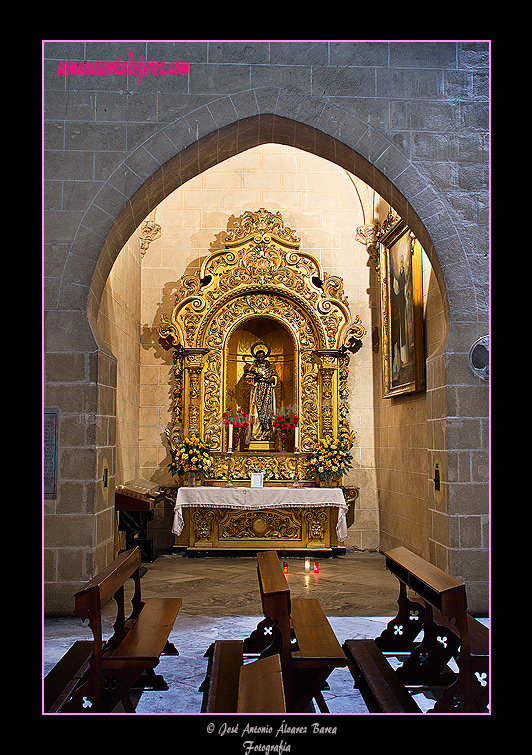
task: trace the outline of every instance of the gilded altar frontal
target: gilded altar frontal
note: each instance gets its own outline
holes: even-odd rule
[[[173,419],[166,433],[172,448],[185,435],[200,435],[215,454],[215,465],[208,477],[214,480],[226,478],[229,436],[221,417],[234,407],[249,418],[246,429],[236,437],[234,476],[249,480],[253,471],[264,471],[266,480],[293,480],[295,450],[302,452],[302,462],[322,436],[350,438],[347,378],[350,359],[361,348],[366,331],[359,316],[350,312],[341,277],[326,272],[311,253],[302,250],[295,231],[285,226],[281,214],[262,209],[244,212],[238,225],[228,232],[223,249],[207,256],[199,271],[181,278],[173,310],[169,315],[163,314],[156,332],[174,351]],[[299,423],[286,442],[273,427],[273,419],[288,407]],[[254,381],[254,374],[267,379]]]

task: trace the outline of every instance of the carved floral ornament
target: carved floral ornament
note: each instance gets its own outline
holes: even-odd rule
[[[297,398],[302,424],[301,450],[309,450],[323,432],[349,432],[345,403],[348,356],[359,349],[366,332],[359,316],[351,317],[341,277],[327,274],[313,256],[299,249],[300,240],[290,228],[285,227],[280,212],[273,213],[262,208],[255,212],[245,211],[240,221],[227,235],[223,248],[208,255],[199,272],[184,275],[179,282],[175,306],[170,316],[163,315],[157,330],[160,337],[176,350],[174,358],[174,425],[167,434],[171,442],[181,424],[198,431],[213,450],[222,450],[222,431],[224,350],[230,335],[239,324],[258,316],[279,321],[291,334],[296,345],[299,386]],[[327,415],[327,426],[319,427],[322,383],[329,394],[333,380],[334,408],[331,416]],[[184,383],[187,379],[199,396],[190,397]]]
[[[140,245],[141,259],[145,255],[149,248],[150,244],[161,236],[161,226],[155,222],[155,211],[153,211],[143,222],[138,230]]]
[[[356,232],[355,239],[366,246],[369,258],[379,278],[380,278],[380,243],[391,234],[396,232],[404,227],[404,222],[391,207],[387,216],[382,223],[376,221],[365,225],[357,227]]]

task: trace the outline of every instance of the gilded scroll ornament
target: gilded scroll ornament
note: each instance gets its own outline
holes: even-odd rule
[[[193,512],[192,517],[195,535],[197,540],[195,545],[212,545],[213,529],[216,517],[216,511],[211,509],[203,509],[201,508]]]
[[[327,513],[322,509],[316,509],[312,508],[305,512],[304,517],[307,523],[308,529],[309,544],[315,547],[324,545],[325,528],[327,521]]]
[[[223,512],[218,525],[219,536],[220,540],[264,539],[270,539],[293,540],[301,538],[301,528],[293,514],[264,510],[259,513],[253,511],[235,512]]]
[[[226,238],[226,245],[230,246],[241,242],[251,236],[266,234],[272,234],[284,241],[286,245],[291,245],[298,249],[300,240],[291,229],[285,226],[280,212],[272,213],[262,208],[255,212],[247,211],[244,213],[240,222],[236,227],[229,231]]]

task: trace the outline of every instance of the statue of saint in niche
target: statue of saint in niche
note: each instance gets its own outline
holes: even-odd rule
[[[251,347],[251,353],[254,359],[253,365],[246,364],[244,368],[246,377],[253,386],[251,394],[249,416],[249,424],[246,436],[246,444],[255,441],[271,441],[273,434],[273,422],[276,412],[275,388],[278,381],[277,375],[267,358],[271,349],[259,341]]]

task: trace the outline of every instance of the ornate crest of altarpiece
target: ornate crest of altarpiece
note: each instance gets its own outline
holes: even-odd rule
[[[163,315],[157,331],[161,339],[173,348],[174,379],[171,426],[165,431],[171,448],[185,435],[198,434],[209,446],[216,461],[207,485],[224,485],[228,472],[227,431],[221,417],[229,406],[249,411],[250,388],[244,369],[258,343],[265,345],[270,363],[277,375],[276,407],[291,407],[299,416],[299,449],[295,449],[293,436],[284,451],[275,437],[267,450],[251,450],[242,439],[232,454],[231,476],[235,484],[249,484],[252,472],[263,472],[266,483],[290,486],[294,479],[297,455],[299,479],[303,485],[314,485],[314,480],[305,478],[305,458],[320,437],[350,435],[347,380],[350,356],[360,348],[365,331],[359,316],[351,317],[341,277],[328,274],[311,254],[300,250],[300,240],[292,229],[284,226],[281,214],[261,209],[255,212],[245,212],[237,226],[227,233],[223,249],[211,253],[204,261],[200,271],[182,276],[171,316]],[[270,527],[275,533],[282,529],[277,521]],[[254,539],[248,516],[246,528]],[[296,511],[286,509],[283,516]]]

